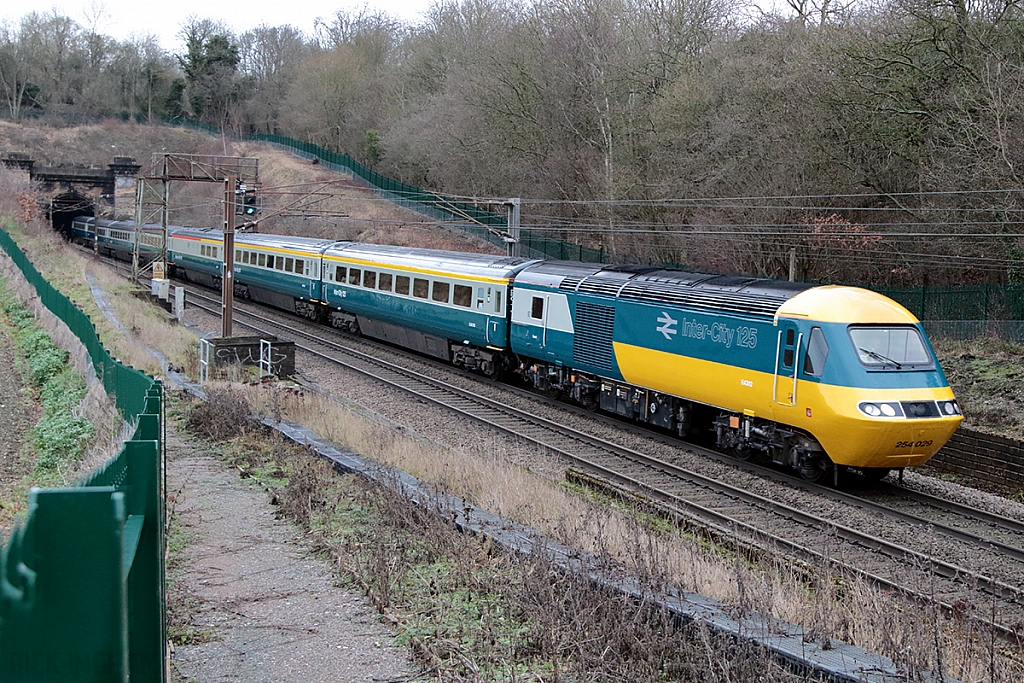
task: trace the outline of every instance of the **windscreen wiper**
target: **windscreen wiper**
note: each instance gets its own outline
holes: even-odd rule
[[[891,363],[898,371],[902,368],[901,364],[890,358],[871,350],[860,347],[859,350],[871,357],[884,363]]]

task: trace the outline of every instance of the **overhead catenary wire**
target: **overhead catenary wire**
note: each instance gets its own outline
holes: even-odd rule
[[[525,244],[568,239],[565,249],[602,248],[606,237],[629,237],[632,251],[649,254],[686,252],[687,248],[699,248],[692,241],[726,245],[738,253],[748,244],[756,242],[759,259],[784,260],[794,248],[805,267],[818,265],[838,252],[846,265],[888,268],[913,268],[926,266],[998,271],[1022,265],[1018,259],[993,253],[1024,237],[1024,208],[1014,208],[1018,200],[1024,205],[1024,190],[974,190],[894,194],[800,195],[767,197],[675,198],[656,200],[589,200],[521,199],[521,206],[541,209],[524,215],[520,233]],[[459,201],[491,206],[506,200],[435,193],[407,193],[412,200],[443,209],[457,220],[354,217],[337,210],[317,207],[328,199],[340,207],[348,203],[394,203],[386,197],[346,196],[334,191],[352,182],[344,178],[326,181],[262,187],[265,197],[295,198],[278,215],[342,218],[364,224],[426,230],[439,226],[494,231],[495,225],[487,225],[460,208]],[[622,209],[622,215],[613,217],[563,216],[541,210],[546,206],[609,206]],[[701,210],[708,212],[703,220],[645,220],[632,210],[657,207],[671,212]],[[928,199],[974,198],[1003,200],[996,207],[927,205]],[[882,202],[911,197],[920,205],[909,208],[904,204],[875,206],[840,204],[844,200]],[[783,212],[788,220],[749,220],[749,212]],[[731,212],[740,212],[735,221],[720,220]],[[931,253],[919,248],[923,241],[934,249]],[[807,220],[794,220],[792,215],[807,214]],[[859,220],[859,216],[877,216],[869,221]],[[188,208],[201,208],[205,203],[199,202]]]

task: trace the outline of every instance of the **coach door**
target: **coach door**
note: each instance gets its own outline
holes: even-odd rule
[[[777,348],[773,386],[773,400],[777,406],[792,407],[797,406],[797,371],[803,335],[792,322],[780,321],[777,342]]]

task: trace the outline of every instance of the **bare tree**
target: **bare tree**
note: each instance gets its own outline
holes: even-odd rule
[[[4,24],[0,29],[0,84],[3,88],[4,96],[11,119],[16,121],[20,119],[25,106],[33,106],[34,91],[38,92],[38,86],[31,83],[33,63],[28,54],[28,49],[18,31],[8,24]]]
[[[247,129],[263,132],[274,132],[278,129],[281,105],[285,102],[289,89],[310,49],[301,31],[291,26],[273,27],[262,25],[243,34],[239,40],[240,71],[243,78],[243,117]]]

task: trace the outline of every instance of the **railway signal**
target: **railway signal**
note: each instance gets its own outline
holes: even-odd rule
[[[259,214],[261,209],[257,187],[247,185],[246,183],[238,183],[235,190],[235,215],[253,217]]]

